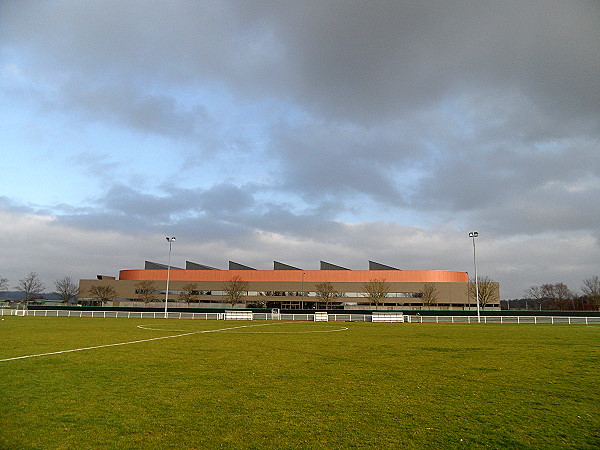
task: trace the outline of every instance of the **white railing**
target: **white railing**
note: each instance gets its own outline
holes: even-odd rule
[[[509,324],[600,324],[600,317],[584,317],[562,316],[481,316],[479,320],[476,316],[432,316],[410,315],[404,318],[410,323],[482,323],[486,324],[490,323]]]
[[[153,318],[151,319],[165,318],[165,312],[159,312],[115,311],[114,310],[102,311],[76,310],[2,310],[2,315],[47,317],[78,317],[101,318]],[[167,312],[167,318],[180,319],[193,319],[216,320],[223,319],[224,313],[199,313],[177,312]]]
[[[0,316],[68,317],[109,318],[132,318],[155,319],[165,318],[165,312],[119,311],[112,310],[102,311],[76,310],[31,310],[0,308]],[[600,317],[548,316],[481,316],[479,322],[485,324],[585,324],[600,324]],[[410,323],[478,323],[478,316],[439,316],[417,315],[404,315],[404,321]],[[260,313],[254,312],[252,320],[310,321],[314,321],[314,313]],[[224,320],[228,317],[225,312],[167,312],[167,318],[178,319]],[[372,314],[334,313],[328,311],[328,321],[335,321],[372,322]]]

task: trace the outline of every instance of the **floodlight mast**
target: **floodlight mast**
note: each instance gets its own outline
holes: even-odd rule
[[[166,237],[166,239],[169,243],[168,268],[167,266],[167,277],[166,288],[165,301],[164,318],[168,318],[168,298],[169,292],[170,270],[170,263],[171,259],[172,243],[177,239],[174,237]]]
[[[478,323],[480,323],[480,306],[478,290],[478,279],[477,274],[476,257],[475,240],[478,236],[478,232],[474,231],[469,233],[469,237],[472,238],[473,244],[473,252],[475,279],[476,297],[477,313]]]
[[[301,297],[302,295],[301,304],[301,309],[304,309],[304,277],[305,273],[303,270],[302,274],[301,287]]]

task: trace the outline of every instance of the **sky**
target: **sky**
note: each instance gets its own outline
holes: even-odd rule
[[[229,260],[260,269],[272,269],[274,260],[312,271],[322,260],[356,270],[367,270],[369,260],[408,270],[438,269],[474,273],[472,231],[477,231],[476,256],[478,274],[500,282],[501,298],[520,298],[531,285],[562,282],[578,293],[583,279],[600,273],[600,3],[595,0],[502,0],[249,1],[153,0],[136,1],[0,0],[0,231],[3,235],[0,274],[12,287],[33,270],[50,292],[58,278],[89,279],[99,274],[118,276],[118,270],[143,268],[145,260],[168,263],[168,236],[175,236],[171,264],[184,267],[187,260],[227,270]]]

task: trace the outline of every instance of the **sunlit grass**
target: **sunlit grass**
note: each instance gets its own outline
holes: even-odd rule
[[[228,322],[216,321],[9,317],[0,324],[0,359],[166,336],[192,331],[199,333],[182,337],[47,356],[0,362],[0,448],[207,448],[220,447],[271,448],[424,447],[597,448],[600,444],[599,395],[600,327],[577,325],[522,325]],[[217,332],[199,332],[241,326],[249,327]]]

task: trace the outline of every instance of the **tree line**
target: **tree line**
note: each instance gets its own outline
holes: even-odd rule
[[[600,276],[593,276],[583,280],[580,289],[581,293],[577,293],[573,291],[564,283],[550,283],[532,286],[525,290],[525,295],[523,299],[518,300],[518,304],[526,303],[524,306],[526,310],[531,306],[536,309],[565,310],[598,310],[600,306]]]
[[[24,298],[20,301],[25,303],[40,298],[46,289],[46,287],[41,281],[36,272],[31,272],[23,278],[19,280],[17,284],[14,288],[17,292],[21,292]],[[66,276],[55,281],[53,293],[57,295],[61,301],[67,303],[71,300],[77,298],[78,292],[78,286],[71,277]],[[9,279],[0,276],[0,293],[8,291]]]
[[[600,306],[600,276],[592,276],[581,281],[580,294],[575,293],[563,282],[530,286],[525,292],[524,298],[512,300],[513,307],[528,309],[577,310],[598,310]],[[79,297],[85,296],[92,299],[92,304],[103,304],[117,298],[117,293],[111,285],[92,285],[87,292],[80,292],[78,286],[71,277],[66,276],[54,282],[54,292],[65,304]],[[477,294],[481,308],[500,302],[494,280],[487,276],[477,277],[477,284],[472,278],[468,283],[468,294],[474,305]],[[40,298],[46,288],[36,272],[31,272],[18,282],[14,289],[23,294],[23,303]],[[370,304],[376,307],[381,306],[390,293],[390,284],[384,279],[372,279],[364,284],[365,297],[369,299]],[[228,302],[233,306],[242,302],[244,293],[249,290],[249,283],[238,276],[235,276],[223,283],[222,290]],[[315,284],[316,301],[324,304],[325,308],[329,308],[330,304],[340,294],[329,281]],[[153,281],[142,280],[135,284],[137,297],[146,304],[159,299],[158,290]],[[439,291],[434,283],[425,283],[417,295],[424,306],[430,307],[438,303]],[[196,282],[185,284],[176,298],[180,301],[188,303],[196,301],[202,292]],[[8,279],[0,277],[0,292],[6,292],[8,288]],[[265,301],[255,300],[256,306],[267,306]]]

